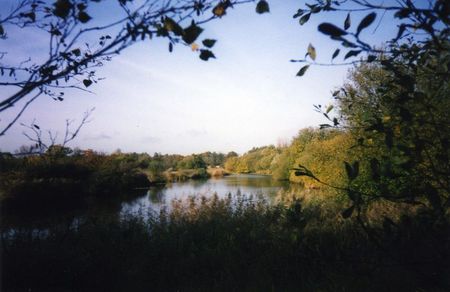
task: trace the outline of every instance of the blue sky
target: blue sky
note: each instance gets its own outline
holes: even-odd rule
[[[346,15],[334,15],[330,14],[313,17],[307,25],[301,26],[291,17],[299,7],[299,1],[270,1],[271,13],[257,16],[252,4],[237,7],[221,19],[207,24],[200,39],[213,38],[218,40],[213,50],[217,58],[204,63],[188,46],[176,45],[172,53],[168,52],[168,42],[162,38],[136,44],[98,70],[97,75],[106,79],[90,87],[94,94],[75,90],[66,91],[64,102],[55,102],[50,98],[42,97],[34,103],[20,121],[28,124],[35,118],[41,127],[61,132],[66,118],[79,120],[86,109],[95,107],[91,122],[85,125],[80,134],[69,146],[108,152],[119,148],[123,151],[174,153],[187,154],[208,151],[228,152],[233,150],[242,153],[255,146],[275,144],[280,140],[289,141],[301,128],[319,125],[324,120],[313,109],[313,104],[327,104],[332,102],[331,92],[345,81],[348,67],[311,67],[302,79],[295,76],[302,64],[288,62],[303,57],[310,42],[316,47],[319,62],[329,62],[332,53],[338,45],[317,31],[317,25],[324,21],[339,23],[344,21]],[[0,150],[13,151],[29,141],[22,135],[24,128],[17,124],[0,140]],[[371,29],[366,31],[368,39],[376,43],[390,36],[393,24],[383,22],[376,32]],[[24,43],[21,49],[27,53],[39,52],[38,45],[45,45],[37,35],[35,41]],[[366,14],[355,14],[352,22],[356,23]],[[4,95],[8,93],[6,89],[0,87],[0,94]],[[5,118],[11,117],[13,112],[6,112]]]

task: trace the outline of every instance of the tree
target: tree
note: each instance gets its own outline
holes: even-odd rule
[[[332,94],[338,101],[339,115],[332,117],[333,107],[316,106],[316,110],[323,114],[330,123],[324,124],[320,128],[339,127],[355,133],[359,146],[365,155],[363,159],[343,163],[348,179],[346,187],[339,187],[347,192],[351,206],[341,214],[346,218],[355,215],[364,227],[368,224],[362,218],[370,203],[382,200],[422,207],[431,225],[444,220],[450,206],[450,171],[449,150],[450,128],[448,121],[450,66],[450,2],[441,0],[429,1],[416,4],[409,0],[396,1],[394,5],[376,4],[363,0],[347,1],[317,1],[313,4],[306,4],[307,9],[301,9],[293,16],[303,25],[316,13],[337,13],[343,16],[343,25],[320,23],[318,30],[340,44],[332,55],[332,60],[339,56],[340,52],[346,50],[343,64],[362,64],[352,73],[350,82]],[[363,38],[363,31],[374,24],[380,12],[394,17],[398,23],[396,37],[383,44],[371,44]],[[311,65],[317,65],[315,46],[309,45],[306,59],[292,61],[308,63],[296,74],[301,77]],[[352,15],[362,12],[366,14],[353,30],[351,22]],[[319,181],[310,170],[300,166],[297,170],[297,175],[309,176]],[[363,166],[368,169],[369,173],[364,184],[359,181]]]
[[[66,145],[70,142],[74,140],[77,136],[81,129],[85,124],[90,122],[89,118],[93,112],[94,108],[85,112],[81,120],[78,125],[74,129],[72,126],[75,121],[67,119],[65,126],[65,130],[63,138],[58,140],[58,132],[53,132],[50,130],[44,131],[33,121],[30,125],[20,124],[28,130],[23,132],[23,133],[28,139],[33,144],[20,150],[20,155],[42,154],[47,153],[62,153],[61,149],[67,149]]]
[[[103,10],[99,5],[110,5],[102,8],[113,9],[112,1],[90,0],[56,0],[52,1],[28,0],[13,1],[11,12],[0,16],[0,40],[2,47],[8,50],[0,52],[0,86],[4,86],[11,95],[0,97],[0,114],[23,102],[12,121],[1,121],[0,136],[4,135],[19,118],[31,103],[42,95],[50,96],[56,101],[64,101],[64,89],[71,88],[85,90],[102,79],[96,76],[96,69],[138,41],[150,40],[157,37],[167,39],[169,52],[177,43],[189,46],[199,54],[200,59],[206,61],[215,57],[211,49],[217,40],[203,39],[200,46],[195,43],[204,29],[200,26],[207,22],[224,16],[228,10],[238,4],[253,2],[253,0],[197,0],[175,1],[146,0],[142,1],[126,0],[114,1],[117,14],[105,24],[100,24],[97,16],[93,11]],[[43,36],[48,38],[48,48],[42,55],[25,57],[21,60],[8,59],[8,55],[16,49],[9,41],[12,34],[18,33],[18,29]],[[255,8],[258,13],[268,12],[269,8],[266,0],[260,0]]]

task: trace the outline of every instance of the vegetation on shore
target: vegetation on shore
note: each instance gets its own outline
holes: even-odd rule
[[[3,231],[3,290],[70,290],[147,291],[300,291],[410,291],[423,290],[442,291],[449,287],[448,269],[449,247],[442,244],[449,236],[449,226],[431,226],[413,217],[401,217],[390,231],[377,223],[386,250],[380,250],[355,221],[343,220],[329,203],[326,208],[294,198],[270,205],[262,199],[231,195],[226,199],[193,197],[185,201],[173,201],[171,210],[148,216],[129,214],[120,217],[91,217],[76,221],[61,222],[43,230],[18,229],[13,232]]]

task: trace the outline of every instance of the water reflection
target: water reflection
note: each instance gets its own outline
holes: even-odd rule
[[[286,191],[290,188],[289,183],[274,181],[269,176],[253,175],[233,175],[221,178],[213,178],[205,180],[193,180],[156,186],[143,190],[137,190],[120,195],[107,195],[97,198],[86,198],[82,196],[70,199],[66,198],[55,200],[39,200],[32,202],[25,201],[5,203],[0,206],[1,228],[4,231],[9,229],[34,228],[41,230],[54,225],[62,224],[66,226],[93,215],[97,217],[107,216],[118,219],[125,214],[145,214],[149,211],[154,214],[158,214],[163,205],[169,207],[172,200],[177,199],[185,199],[191,196],[199,196],[210,197],[216,194],[222,198],[231,194],[235,195],[239,193],[244,195],[262,196],[270,201],[274,199],[278,192],[282,190]]]
[[[206,180],[194,180],[183,182],[170,183],[164,186],[156,186],[152,187],[147,191],[147,195],[130,202],[122,203],[122,213],[132,212],[133,213],[143,209],[148,209],[157,212],[164,206],[169,206],[171,201],[177,199],[185,199],[191,196],[199,196],[210,197],[215,194],[222,198],[230,194],[235,194],[239,193],[247,195],[262,196],[271,201],[280,190],[287,190],[289,187],[289,183],[272,180],[270,176],[254,175],[233,175],[220,178],[213,178]]]

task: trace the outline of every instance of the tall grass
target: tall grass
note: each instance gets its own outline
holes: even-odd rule
[[[164,209],[158,214],[126,214],[122,216],[99,217],[93,216],[82,220],[62,222],[44,230],[2,230],[2,291],[83,291],[87,290],[98,291],[416,291],[420,289],[435,291],[445,291],[449,286],[448,277],[448,229],[442,229],[439,246],[431,247],[424,243],[430,243],[429,234],[421,229],[422,234],[411,234],[411,242],[396,243],[395,232],[384,237],[388,253],[376,246],[358,224],[350,220],[343,221],[336,212],[325,212],[316,204],[305,204],[299,199],[270,204],[260,198],[232,195],[226,198],[189,198],[184,201],[174,201],[170,209]],[[418,255],[431,248],[440,249],[442,258],[414,258],[414,262],[400,261],[391,254],[412,252]]]

